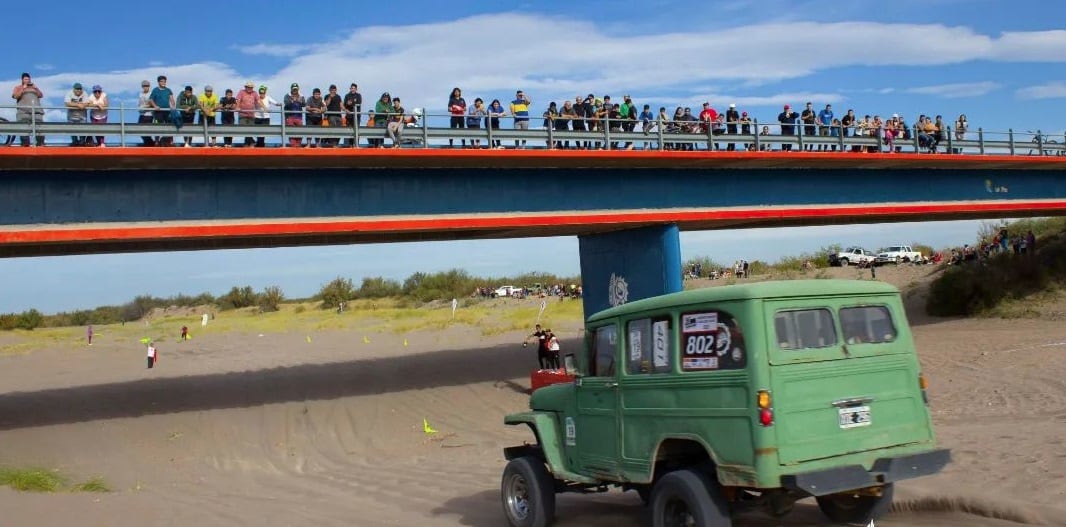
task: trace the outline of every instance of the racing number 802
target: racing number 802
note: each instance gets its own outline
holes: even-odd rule
[[[687,337],[685,352],[686,355],[694,355],[711,354],[715,353],[715,336],[712,334],[706,334],[702,335],[691,335]]]

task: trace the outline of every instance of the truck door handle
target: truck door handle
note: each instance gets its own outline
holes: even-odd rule
[[[604,386],[608,388],[615,388],[619,386],[619,383],[617,382],[606,382]]]
[[[859,397],[836,400],[830,404],[835,407],[843,408],[868,404],[872,402],[875,398],[868,396]]]

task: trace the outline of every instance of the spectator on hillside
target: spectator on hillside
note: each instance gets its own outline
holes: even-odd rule
[[[1028,250],[1031,254],[1035,254],[1036,250],[1036,239],[1034,234],[1031,229],[1028,230],[1025,238],[1026,240],[1026,245]]]

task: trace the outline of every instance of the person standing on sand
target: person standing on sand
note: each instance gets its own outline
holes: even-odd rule
[[[90,346],[92,345],[93,331],[92,325],[88,325],[87,330],[87,335],[88,345]]]
[[[154,366],[157,360],[157,350],[154,345],[154,342],[149,342],[147,350],[147,368],[150,369]]]

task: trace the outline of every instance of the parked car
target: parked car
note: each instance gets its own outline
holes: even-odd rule
[[[845,249],[837,253],[829,255],[828,259],[830,266],[841,266],[845,267],[849,265],[864,264],[866,265],[873,264],[877,257],[876,254],[861,247],[853,246]]]
[[[796,280],[744,284],[686,291],[632,302],[591,315],[586,322],[584,347],[563,359],[575,381],[542,387],[531,394],[528,411],[505,416],[504,424],[529,426],[536,441],[503,449],[507,463],[501,480],[501,498],[507,519],[512,527],[544,527],[554,522],[556,493],[602,493],[613,487],[636,491],[649,507],[652,526],[685,525],[729,527],[732,513],[754,507],[778,517],[788,514],[797,500],[813,496],[824,514],[833,521],[866,524],[890,509],[896,481],[938,473],[950,460],[950,450],[937,448],[923,378],[898,288],[881,282],[846,280]]]
[[[878,254],[874,265],[881,265],[889,263],[893,263],[898,264],[902,263],[919,262],[924,258],[920,252],[912,250],[912,247],[908,245],[898,245],[896,246],[891,246]]]
[[[512,296],[514,292],[518,290],[518,288],[512,285],[504,285],[499,287],[493,291],[493,297],[508,297]]]

